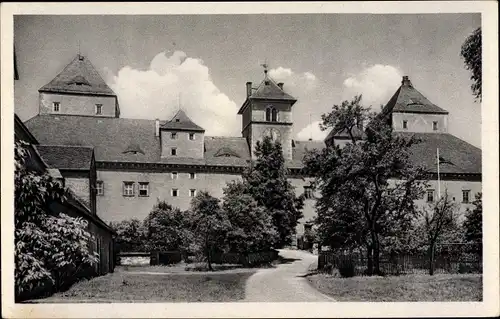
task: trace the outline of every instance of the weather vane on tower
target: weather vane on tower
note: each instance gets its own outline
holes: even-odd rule
[[[260,65],[264,68],[264,72],[267,76],[268,68],[269,66],[267,62],[267,58],[266,58],[264,63]]]

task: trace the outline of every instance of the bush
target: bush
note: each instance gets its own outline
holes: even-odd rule
[[[340,263],[338,267],[337,266],[340,276],[344,278],[354,277],[355,275],[355,267],[354,263],[350,260],[345,260],[341,262]]]

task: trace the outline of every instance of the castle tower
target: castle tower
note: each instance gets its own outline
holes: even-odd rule
[[[292,107],[297,100],[293,97],[285,92],[283,88],[283,83],[277,83],[268,76],[266,67],[264,79],[257,88],[252,88],[252,82],[246,82],[246,92],[247,98],[237,113],[242,115],[242,135],[246,138],[252,154],[252,158],[255,158],[254,152],[257,141],[261,140],[267,135],[278,141],[282,144],[283,153],[285,160],[292,160],[292,130],[293,126],[292,115]]]
[[[120,113],[117,96],[104,81],[95,68],[87,58],[79,54],[55,77],[55,78],[43,87],[39,89],[39,114],[53,114],[76,115],[103,117],[119,117]]]
[[[187,116],[183,110],[179,110],[172,119],[159,127],[159,131],[161,142],[161,158],[196,158],[203,159],[204,155],[204,136],[205,130],[196,124]]]

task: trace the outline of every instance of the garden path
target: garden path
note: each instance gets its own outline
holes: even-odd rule
[[[318,257],[308,252],[297,250],[283,249],[279,251],[282,258],[282,263],[278,264],[275,268],[259,270],[247,280],[246,284],[244,301],[249,302],[320,302],[335,301],[335,300],[319,292],[310,285],[304,275],[306,275],[313,264],[317,263]]]

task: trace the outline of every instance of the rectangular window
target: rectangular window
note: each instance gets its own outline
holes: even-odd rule
[[[99,196],[103,196],[104,194],[104,188],[103,181],[97,181],[96,184],[96,195]]]
[[[177,151],[176,148],[172,148],[171,150],[171,154],[172,156],[176,156],[177,155]]]
[[[172,197],[178,197],[178,189],[174,189],[176,188],[172,189],[171,193],[172,195]]]
[[[102,104],[96,104],[96,115],[98,115],[102,114]]]
[[[434,190],[427,190],[427,202],[434,202]]]
[[[176,132],[172,132],[171,135],[171,139],[176,139],[177,137],[177,133]]]
[[[140,182],[139,185],[139,196],[144,197],[150,196],[149,195],[149,183],[147,182]]]
[[[60,102],[53,102],[53,111],[55,112],[59,112],[60,110]]]
[[[123,196],[129,197],[133,197],[134,195],[134,183],[132,182],[123,182]]]
[[[178,173],[176,172],[172,172],[171,174],[171,178],[175,180],[178,178]]]
[[[433,121],[433,130],[436,131],[438,130],[438,122],[437,121]]]
[[[470,190],[462,190],[462,196],[463,194],[462,199],[463,197],[462,202],[465,203],[470,203]]]
[[[304,186],[304,197],[307,199],[312,199],[313,197],[312,187],[310,186]]]
[[[403,129],[407,129],[408,128],[407,121],[408,120],[403,120],[402,125],[403,125]]]
[[[189,133],[189,140],[195,140],[195,134],[193,133]]]
[[[195,197],[196,195],[196,189],[190,189],[189,192],[189,196],[191,197]]]
[[[191,179],[195,179],[196,178],[196,174],[194,173],[189,173],[190,180]]]

